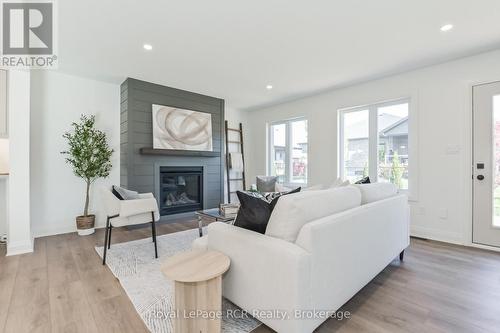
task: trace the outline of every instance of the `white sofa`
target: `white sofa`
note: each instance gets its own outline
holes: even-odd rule
[[[223,252],[231,258],[231,266],[223,280],[223,295],[276,331],[286,333],[302,333],[311,332],[328,318],[306,318],[297,315],[298,311],[324,310],[333,312],[338,309],[379,273],[409,245],[409,210],[406,196],[398,194],[391,184],[371,184],[373,185],[351,186],[330,190],[312,191],[284,196],[278,202],[270,218],[266,235],[218,222],[209,225],[207,235],[194,241],[193,247],[214,249]],[[260,309],[286,311],[289,319],[267,318],[269,312],[259,313]],[[286,227],[287,223],[302,223],[295,240],[290,242],[290,226]],[[288,240],[280,239],[280,225],[284,228],[282,236]],[[354,206],[340,211],[339,206]],[[314,220],[307,222],[308,216],[314,216]],[[267,235],[271,228],[274,236]]]

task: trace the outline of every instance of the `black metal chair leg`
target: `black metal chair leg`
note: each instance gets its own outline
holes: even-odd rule
[[[108,244],[108,234],[109,230],[110,220],[109,215],[107,218],[105,234],[104,252],[103,253],[103,265],[105,265],[106,261],[106,255]]]
[[[155,240],[155,229],[153,228],[153,224],[151,230],[152,241],[154,244]],[[154,223],[154,213],[152,213],[152,220],[153,222],[151,223]]]
[[[152,234],[155,250],[155,258],[158,258],[157,244],[156,233],[155,221],[154,212],[152,212],[152,223],[151,221],[152,227]]]
[[[109,229],[108,248],[109,250],[111,245],[111,240],[112,228],[113,228],[111,224],[110,224]]]

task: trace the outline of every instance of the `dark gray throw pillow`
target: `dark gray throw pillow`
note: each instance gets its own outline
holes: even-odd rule
[[[257,197],[237,190],[237,195],[240,202],[240,206],[234,225],[243,228],[264,234],[267,227],[268,221],[275,206],[282,195],[285,195],[299,192],[301,188],[300,187],[292,191],[284,193],[270,201],[266,201],[264,197]]]
[[[370,178],[367,176],[355,182],[354,184],[370,184],[371,182],[370,183]]]
[[[258,176],[256,177],[257,185],[257,191],[262,192],[274,192],[277,180],[277,176]]]

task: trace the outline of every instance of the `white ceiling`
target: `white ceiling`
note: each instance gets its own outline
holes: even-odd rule
[[[256,0],[239,1],[235,0],[142,0],[65,0],[59,2],[59,68],[65,72],[120,83],[127,77],[131,77],[226,99],[226,105],[233,108],[250,109],[314,93],[328,88],[343,86],[500,47],[500,1],[496,0],[376,0],[332,0],[328,1]],[[443,34],[439,28],[446,23],[454,23],[455,29]],[[154,49],[148,52],[143,49],[143,43],[150,43]],[[271,83],[275,88],[269,91],[264,88]]]

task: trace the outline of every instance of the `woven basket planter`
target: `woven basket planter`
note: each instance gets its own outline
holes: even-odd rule
[[[95,229],[94,230],[95,222],[95,215],[89,215],[87,216],[80,216],[76,217],[76,221],[78,234],[82,236],[84,235],[88,235],[94,233]]]

